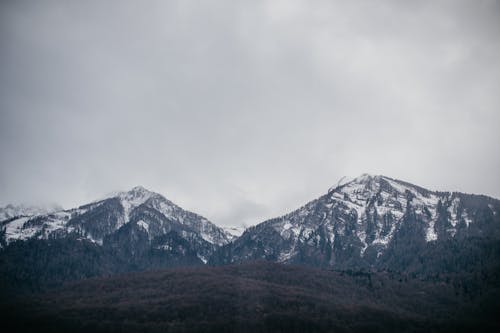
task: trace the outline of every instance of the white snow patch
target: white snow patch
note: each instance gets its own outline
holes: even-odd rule
[[[145,222],[143,220],[139,220],[137,223],[137,225],[141,227],[147,232],[149,232],[149,225]]]
[[[114,195],[114,197],[118,198],[124,210],[123,222],[116,227],[119,228],[124,224],[128,223],[130,219],[130,212],[137,207],[144,203],[151,198],[159,195],[155,193],[148,190],[141,186],[137,186],[128,191],[124,192],[120,192]]]
[[[205,265],[206,263],[207,265],[208,259],[203,256],[199,254],[197,254],[197,256]]]
[[[472,219],[469,216],[465,210],[464,210],[462,214],[462,218],[463,218],[465,222],[467,227],[470,227],[468,226],[472,223]]]
[[[32,236],[32,232],[28,232],[27,230],[23,230],[23,227],[26,222],[31,218],[29,217],[24,217],[16,219],[10,222],[6,225],[5,233],[5,237],[8,243],[9,242],[16,240],[23,240]]]
[[[427,229],[426,230],[426,241],[428,242],[437,240],[437,234],[434,227],[435,223],[435,221],[433,220],[431,220]]]
[[[361,256],[364,256],[364,252],[365,252],[368,246],[367,242],[366,241],[366,233],[363,229],[363,231],[357,231],[356,233],[358,238],[358,240],[359,238],[363,245],[363,248],[361,250]]]
[[[225,232],[234,238],[241,236],[246,229],[244,228],[246,227],[238,226],[227,226],[223,227],[223,229]]]
[[[383,237],[380,236],[380,229],[377,233],[376,237],[372,243],[372,244],[376,244],[380,245],[387,246],[392,238],[396,229],[396,225],[393,223],[391,226],[391,228],[387,235]]]
[[[314,229],[309,227],[307,227],[302,230],[302,239],[308,239],[310,236],[314,231]],[[295,235],[298,236],[300,233],[300,229],[299,227],[295,227],[295,228],[291,230],[293,230]]]
[[[162,245],[156,246],[156,249],[168,251],[172,250],[172,247],[170,245],[166,244],[164,245]]]
[[[278,258],[278,262],[282,263],[287,261],[291,259],[293,257],[294,253],[293,248],[292,250],[285,252],[280,253],[280,254]]]
[[[459,198],[457,197],[453,199],[450,206],[449,206],[447,210],[449,213],[451,218],[450,222],[453,227],[457,227],[456,226],[459,220],[458,211],[458,206],[460,202]]]

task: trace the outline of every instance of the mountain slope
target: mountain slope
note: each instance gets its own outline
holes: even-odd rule
[[[218,247],[228,243],[233,237],[203,217],[188,211],[184,210],[159,194],[147,190],[142,187],[136,187],[129,191],[118,193],[109,197],[69,210],[63,210],[41,215],[15,217],[1,222],[0,227],[0,272],[7,284],[12,283],[35,290],[54,285],[52,281],[62,282],[78,278],[183,265],[203,265]]]
[[[149,191],[142,187],[138,186],[127,192],[121,192],[111,197],[84,205],[74,209],[57,211],[53,213],[11,219],[1,223],[6,232],[2,240],[7,244],[16,240],[21,240],[35,237],[45,239],[53,237],[58,238],[68,234],[75,233],[101,245],[104,238],[129,223],[136,224],[144,229],[150,239],[166,233],[172,229],[177,229],[186,233],[195,233],[205,241],[215,245],[223,245],[229,241],[230,236],[223,230],[199,215],[184,210],[159,194]]]
[[[210,261],[215,264],[241,262],[247,260],[264,259],[277,262],[305,264],[326,267],[351,268],[388,267],[400,270],[405,270],[414,264],[415,256],[438,243],[469,242],[476,238],[496,240],[500,240],[500,201],[492,198],[468,194],[431,191],[409,183],[383,176],[374,176],[365,174],[350,181],[345,181],[330,189],[328,193],[285,216],[269,220],[246,230],[240,238],[218,250]],[[410,257],[405,261],[398,260],[403,257]]]

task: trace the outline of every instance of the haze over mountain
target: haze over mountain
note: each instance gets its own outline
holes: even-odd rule
[[[12,218],[18,216],[29,216],[46,214],[54,211],[63,210],[60,206],[55,204],[48,206],[42,206],[18,205],[9,204],[4,207],[0,207],[0,221]]]

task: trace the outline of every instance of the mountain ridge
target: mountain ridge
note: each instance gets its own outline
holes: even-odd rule
[[[391,252],[405,241],[413,246],[412,250],[420,252],[431,242],[474,237],[486,237],[499,238],[500,220],[497,215],[500,210],[500,200],[486,196],[452,192],[432,191],[407,182],[380,175],[364,174],[351,180],[339,183],[329,189],[327,193],[284,215],[270,219],[249,228],[235,241],[219,249],[212,260],[214,264],[242,262],[240,261],[263,259],[279,262],[301,263],[325,266],[335,266],[380,267],[386,259],[383,255]]]
[[[342,179],[326,193],[287,214],[267,220],[244,230],[228,227],[219,227],[200,215],[184,210],[160,194],[138,186],[75,208],[40,215],[16,217],[0,222],[0,265],[8,281],[41,288],[47,283],[126,272],[194,265],[220,265],[259,260],[332,269],[363,270],[387,270],[427,275],[451,272],[491,270],[497,263],[497,255],[490,250],[500,239],[500,200],[482,195],[434,191],[386,176],[364,174],[353,179]],[[70,267],[66,273],[58,271]]]
[[[60,237],[56,234],[66,228],[65,233],[81,232],[88,240],[102,244],[104,237],[110,233],[116,231],[129,222],[134,218],[134,211],[144,205],[159,212],[172,222],[184,225],[189,224],[189,227],[195,229],[208,242],[219,245],[227,242],[233,237],[200,215],[184,210],[160,194],[146,189],[142,186],[135,186],[131,190],[118,192],[111,195],[74,208],[57,210],[53,212],[20,216],[17,220],[14,216],[10,218],[8,223],[0,221],[5,229],[4,243],[19,239],[21,240],[33,237],[46,238],[51,236]],[[113,211],[113,223],[99,233],[95,230],[85,230],[85,223],[78,224],[75,220],[98,209],[103,205],[107,205],[109,209]],[[33,223],[34,218],[38,219],[38,223]]]

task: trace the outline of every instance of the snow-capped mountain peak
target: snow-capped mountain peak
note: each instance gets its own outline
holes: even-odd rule
[[[459,193],[439,192],[429,190],[403,181],[380,175],[363,174],[353,179],[343,178],[324,195],[306,204],[300,208],[284,216],[272,219],[250,228],[238,239],[234,242],[226,253],[232,253],[232,257],[220,258],[216,260],[235,262],[243,260],[265,258],[281,262],[299,262],[303,260],[329,266],[339,262],[346,265],[351,261],[359,260],[369,265],[373,265],[386,254],[402,244],[409,244],[415,247],[442,240],[484,235],[485,222],[498,220],[497,213],[500,209],[500,201],[490,198]]]
[[[46,214],[35,217],[28,216],[5,223],[0,226],[0,243],[7,244],[15,240],[25,240],[31,238],[41,238],[64,237],[74,234],[102,245],[106,238],[111,236],[123,229],[129,232],[135,232],[135,226],[147,235],[148,242],[153,242],[155,238],[174,232],[187,239],[191,242],[202,242],[205,250],[204,256],[208,255],[213,246],[226,244],[231,238],[223,229],[218,227],[203,217],[191,212],[184,210],[159,194],[148,190],[141,186],[136,186],[130,190],[116,193],[106,198],[73,209]]]
[[[338,188],[331,192],[331,199],[343,203],[347,209],[356,211],[357,218],[357,222],[361,224],[371,215],[375,214],[381,217],[386,217],[390,218],[394,221],[393,226],[387,235],[382,238],[378,232],[374,241],[375,243],[386,245],[393,235],[405,214],[410,207],[425,220],[426,226],[426,241],[437,240],[434,224],[437,217],[437,208],[439,201],[444,199],[436,193],[432,192],[411,184],[384,176],[363,174],[352,181]],[[359,232],[359,237],[366,247],[365,236],[363,232]]]
[[[151,191],[147,189],[142,186],[136,186],[131,189],[127,191],[118,192],[115,196],[120,198],[122,200],[128,201],[135,204],[135,205],[139,205],[145,202],[152,197],[162,197],[161,195],[155,192]]]
[[[120,191],[121,195],[132,197],[148,197],[152,195],[160,195],[156,193],[151,191],[140,185],[136,185],[138,186],[135,186],[131,189],[129,191],[121,192]]]
[[[130,212],[134,209],[143,204],[151,198],[154,197],[160,197],[164,199],[160,194],[150,191],[143,187],[139,185],[134,187],[128,191],[120,192],[115,196],[119,199],[124,210],[124,218],[123,223],[128,223],[129,219]]]

